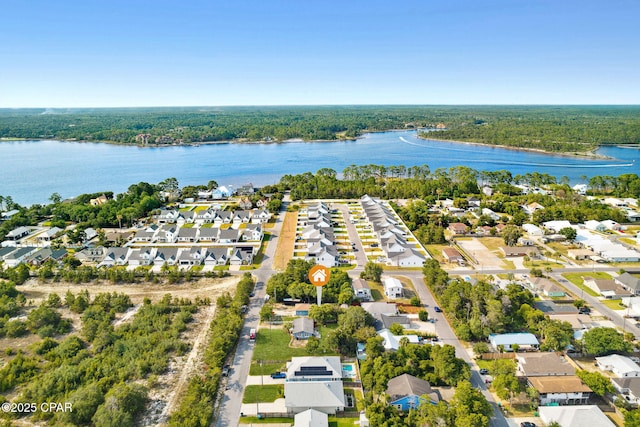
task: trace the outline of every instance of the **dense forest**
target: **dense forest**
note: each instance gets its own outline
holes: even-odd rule
[[[129,144],[184,144],[223,141],[283,141],[295,138],[307,140],[331,140],[356,137],[364,132],[394,129],[409,129],[438,130],[424,135],[441,139],[478,142],[559,151],[583,152],[602,144],[640,143],[640,107],[633,106],[308,106],[304,107],[228,107],[117,109],[0,109],[0,138],[25,138],[29,139],[52,138],[70,140],[100,141]]]

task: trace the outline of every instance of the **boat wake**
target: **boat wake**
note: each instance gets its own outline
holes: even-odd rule
[[[630,167],[634,166],[634,163],[617,163],[595,164],[584,165],[580,164],[568,164],[564,163],[560,164],[556,163],[526,162],[509,161],[501,160],[477,159],[465,159],[465,162],[472,163],[485,163],[510,165],[533,166],[541,167],[562,168],[600,168],[623,167]],[[401,141],[407,144],[424,148],[463,152],[468,152],[468,150],[438,147],[430,147],[414,142],[408,140],[403,137],[398,137]]]

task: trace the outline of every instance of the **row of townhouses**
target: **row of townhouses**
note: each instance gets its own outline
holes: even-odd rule
[[[324,202],[319,202],[307,208],[307,219],[303,223],[306,227],[302,230],[301,239],[306,241],[306,249],[307,253],[305,260],[313,260],[318,264],[328,267],[338,266],[339,254],[337,249],[330,209]]]
[[[366,218],[378,239],[380,249],[385,253],[388,265],[400,267],[411,267],[422,266],[426,259],[425,255],[415,250],[415,245],[407,243],[408,232],[401,224],[394,212],[386,205],[381,201],[366,195],[361,198],[360,203]]]
[[[225,224],[262,224],[267,222],[270,216],[269,212],[263,209],[230,211],[222,210],[220,205],[213,205],[207,209],[198,211],[192,210],[185,211],[174,209],[163,209],[155,217],[158,223],[162,224],[166,223],[182,225],[183,224],[199,224],[212,223],[218,226]]]
[[[138,230],[131,240],[132,243],[215,243],[227,244],[244,241],[261,241],[263,236],[262,224],[245,224],[244,228],[230,228],[222,229],[218,227],[190,227],[180,226],[176,224],[165,224],[159,225],[153,224]]]
[[[244,247],[239,246],[229,247],[199,247],[149,247],[133,248],[129,247],[93,248],[91,254],[85,254],[81,256],[93,256],[99,259],[98,267],[123,266],[128,266],[132,268],[143,266],[156,266],[160,267],[164,265],[170,266],[189,267],[201,265],[214,267],[228,264],[233,265],[250,265],[253,261],[255,247]],[[99,255],[100,251],[103,255]]]

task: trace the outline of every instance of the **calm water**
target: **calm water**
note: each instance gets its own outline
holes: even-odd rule
[[[221,185],[240,185],[250,182],[257,186],[276,183],[282,175],[314,171],[326,166],[340,172],[350,164],[417,165],[428,164],[431,169],[463,165],[479,170],[509,169],[514,175],[537,171],[559,177],[565,175],[575,182],[581,181],[581,176],[610,175],[639,172],[640,150],[609,147],[598,151],[617,160],[596,160],[578,159],[489,147],[432,141],[418,139],[414,131],[367,134],[357,141],[321,143],[251,144],[228,144],[176,147],[146,148],[105,144],[50,141],[0,142],[0,195],[11,196],[19,204],[46,203],[52,192],[58,192],[65,198],[84,193],[104,191],[124,192],[130,184],[142,181],[156,183],[168,177],[176,177],[181,185],[204,184],[213,179]]]

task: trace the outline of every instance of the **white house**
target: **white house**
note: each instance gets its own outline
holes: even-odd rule
[[[355,297],[363,301],[371,301],[372,299],[371,290],[366,280],[361,278],[357,278],[352,280],[352,285]]]
[[[383,345],[386,350],[391,350],[396,351],[400,346],[400,342],[402,338],[406,338],[409,343],[416,344],[420,344],[420,339],[416,334],[402,335],[398,336],[393,334],[387,329],[383,329],[377,332],[378,335],[383,338]]]
[[[325,357],[294,357],[287,365],[284,394],[285,394],[285,406],[288,412],[296,414],[312,409],[328,414],[334,414],[338,411],[344,410],[345,404],[344,390],[342,380],[342,365],[338,356],[329,356]]]
[[[384,277],[383,280],[384,292],[387,297],[392,299],[401,298],[403,295],[403,286],[401,282],[397,279],[392,277]]]
[[[496,349],[498,349],[500,345],[506,351],[511,351],[513,346],[516,345],[522,350],[531,349],[537,349],[539,346],[539,342],[533,333],[509,333],[507,334],[489,334],[489,340],[492,346]]]
[[[533,224],[523,224],[522,226],[523,230],[529,234],[529,236],[534,237],[539,237],[544,235],[544,231],[539,227]]]
[[[318,411],[314,409],[310,409],[297,414],[296,414],[294,418],[294,427],[328,427],[328,415],[322,412]]]
[[[561,427],[617,427],[596,405],[580,405],[578,406],[540,406],[538,409],[540,417],[546,426],[556,421]]]
[[[618,354],[614,354],[608,356],[596,357],[597,366],[603,370],[613,372],[618,378],[631,377],[640,377],[640,366],[629,358]]]
[[[633,405],[638,405],[640,402],[640,377],[625,377],[623,378],[612,378],[612,382],[616,390],[623,395],[624,399],[628,402]]]

